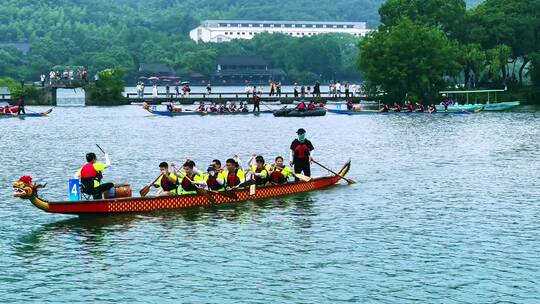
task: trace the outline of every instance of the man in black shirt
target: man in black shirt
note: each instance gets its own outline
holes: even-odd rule
[[[311,142],[304,137],[306,132],[304,129],[300,129],[297,131],[298,137],[292,143],[290,148],[291,150],[290,159],[290,163],[294,168],[295,173],[300,174],[302,173],[307,176],[311,176],[310,167],[311,160],[313,156],[313,152],[314,148]]]

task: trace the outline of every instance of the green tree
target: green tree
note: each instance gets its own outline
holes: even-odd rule
[[[471,11],[469,16],[470,22],[470,39],[481,44],[484,49],[493,49],[500,45],[504,44],[511,48],[512,53],[511,57],[515,60],[519,58],[521,62],[518,75],[520,83],[523,83],[523,77],[526,65],[530,62],[530,54],[540,49],[540,1],[520,0],[509,1],[503,0],[487,0]]]
[[[98,72],[99,80],[94,84],[87,86],[85,90],[89,93],[90,99],[90,103],[96,105],[116,105],[125,103],[126,99],[123,95],[125,84],[124,80],[122,80],[125,75],[125,70],[117,68],[119,69],[106,69]]]
[[[387,97],[395,101],[402,101],[408,93],[417,96],[423,100],[427,100],[437,95],[439,90],[445,88],[448,82],[446,77],[456,77],[461,67],[458,61],[459,52],[456,46],[449,41],[445,34],[438,29],[414,23],[409,18],[402,18],[396,25],[377,31],[362,41],[359,46],[360,52],[357,64],[367,79],[367,87],[372,90],[376,88],[384,91]]]
[[[479,79],[481,72],[486,63],[486,54],[481,48],[480,44],[467,44],[460,47],[460,62],[462,66],[464,74],[464,82],[466,87],[476,87],[476,83]]]
[[[399,23],[402,17],[407,17],[415,22],[430,26],[439,27],[450,36],[457,39],[463,39],[464,22],[466,15],[466,6],[465,1],[461,0],[387,0],[379,9],[379,13],[381,17],[381,24],[388,26],[393,26]]]

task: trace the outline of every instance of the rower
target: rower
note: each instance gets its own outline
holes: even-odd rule
[[[391,109],[392,112],[401,112],[401,107],[396,101],[394,104],[394,108]]]
[[[174,105],[172,101],[169,101],[167,104],[167,111],[172,112],[174,111]]]
[[[311,111],[315,110],[315,108],[316,108],[314,103],[311,101],[308,106],[308,110]]]
[[[424,106],[422,104],[417,102],[416,105],[416,112],[424,112],[425,110]]]
[[[213,102],[212,102],[209,108],[209,112],[217,112],[218,110],[218,108],[217,108],[215,103]]]
[[[406,112],[413,112],[414,110],[413,104],[409,101],[407,101],[406,104]]]
[[[201,101],[199,105],[199,106],[196,111],[201,112],[205,112],[206,110],[204,102]]]
[[[390,110],[388,105],[387,104],[383,104],[379,111],[380,112],[389,112],[389,110]]]
[[[226,172],[226,184],[228,188],[234,188],[241,184],[241,183],[245,182],[245,175],[244,171],[240,168],[238,161],[232,158],[231,159],[227,159],[226,164],[227,171]]]
[[[306,109],[306,105],[304,101],[301,101],[297,106],[297,110],[301,112],[304,112]]]
[[[161,175],[158,179],[154,184],[154,187],[160,188],[156,195],[159,196],[172,196],[178,194],[178,188],[179,184],[178,177],[174,173],[169,171],[169,166],[167,162],[161,162],[159,165]]]
[[[292,171],[290,167],[284,165],[284,161],[283,157],[279,156],[275,158],[275,163],[271,166],[270,170],[270,174],[269,181],[274,184],[283,184],[287,183],[288,179],[292,174]]]
[[[207,167],[207,173],[204,177],[204,181],[206,185],[209,190],[218,191],[224,191],[225,189],[225,179],[223,178],[223,174],[219,172],[216,168],[215,163],[212,164]]]
[[[235,102],[231,102],[229,106],[229,112],[236,112],[237,110]]]
[[[353,104],[352,100],[348,100],[350,101],[347,101],[347,110],[349,111],[353,110]]]
[[[222,102],[220,105],[219,103],[218,111],[219,113],[223,113],[226,112],[226,108]]]
[[[245,113],[248,112],[249,112],[248,106],[247,102],[241,107],[241,111]]]
[[[252,155],[248,163],[252,176],[252,178],[256,181],[256,185],[264,185],[267,183],[269,175],[270,166],[266,164],[264,158],[261,156]]]
[[[311,161],[313,157],[313,152],[314,148],[311,142],[305,138],[306,131],[302,128],[297,131],[297,138],[292,142],[290,147],[291,151],[290,156],[290,165],[293,166],[294,164],[294,172],[298,174],[302,173],[307,176],[311,176],[310,165]]]
[[[105,169],[111,166],[111,163],[108,154],[105,153],[105,164],[97,162],[97,158],[95,153],[86,153],[86,159],[87,163],[80,168],[77,172],[75,176],[76,178],[80,178],[82,187],[82,192],[86,194],[91,195],[95,199],[103,199],[103,192],[109,191],[110,189],[114,188],[114,183],[108,183],[100,184],[103,177],[103,173]]]
[[[431,113],[436,113],[437,111],[437,109],[435,105],[434,104],[430,104],[430,106],[428,108],[428,112]]]
[[[180,179],[179,183],[182,189],[180,195],[197,194],[197,188],[205,185],[206,184],[202,175],[195,170],[195,163],[191,160],[187,160],[183,165],[183,170],[178,171]]]

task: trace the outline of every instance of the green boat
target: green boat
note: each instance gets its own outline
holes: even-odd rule
[[[489,103],[483,104],[472,104],[458,105],[448,106],[448,111],[475,111],[480,109],[483,107],[485,111],[503,111],[511,109],[516,107],[520,105],[520,101],[514,101],[510,102]],[[437,105],[437,111],[444,111],[444,105]]]
[[[497,93],[506,92],[508,88],[502,89],[480,90],[464,90],[444,91],[440,91],[439,93],[455,101],[459,102],[460,98],[464,103],[463,105],[456,105],[448,106],[448,111],[474,111],[483,107],[483,111],[503,111],[512,109],[520,105],[520,101],[498,102],[497,99]],[[479,94],[487,94],[487,101],[483,104],[472,104],[468,101],[474,97],[475,101]],[[438,111],[444,110],[444,105],[436,105]]]

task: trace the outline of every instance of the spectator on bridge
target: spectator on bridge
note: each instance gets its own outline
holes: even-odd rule
[[[281,82],[278,82],[276,85],[276,92],[279,97],[281,97]]]
[[[87,80],[88,73],[86,69],[83,69],[80,73],[80,77],[83,82],[85,83],[89,82]]]
[[[335,85],[336,97],[341,97],[341,84],[338,80]]]
[[[178,98],[179,94],[180,96],[180,91],[178,82],[176,82],[175,87],[175,98]]]
[[[249,98],[250,96],[251,91],[252,93],[251,87],[246,81],[246,85],[244,90],[246,94],[246,98],[247,97]]]
[[[51,87],[56,78],[56,73],[54,71],[50,71],[49,76],[49,84]]]
[[[349,97],[350,89],[348,81],[347,83],[346,81],[344,85],[345,93],[345,97],[347,98]]]
[[[351,86],[352,97],[355,97],[356,96],[358,87],[357,86],[354,82]]]
[[[209,82],[206,87],[207,93],[209,95],[211,94],[212,90],[211,84]]]
[[[320,89],[320,82],[318,81],[317,80],[313,88],[313,96],[316,97],[320,97],[321,94]]]
[[[295,82],[293,91],[294,93],[294,97],[297,98],[298,98],[299,94],[297,83],[296,84]]]
[[[157,84],[154,84],[152,90],[152,96],[153,98],[157,98],[158,96],[158,89]]]
[[[305,98],[306,90],[305,86],[303,84],[300,89],[301,97],[301,98]]]
[[[306,93],[308,97],[311,96],[311,86],[307,86],[307,93]]]
[[[45,85],[46,78],[45,74],[41,74],[40,77],[41,87],[44,87]]]
[[[94,76],[94,80],[96,84],[97,84],[99,80],[99,76],[97,72]]]
[[[170,87],[169,84],[166,84],[165,90],[166,88],[166,98],[169,98],[170,91]]]

